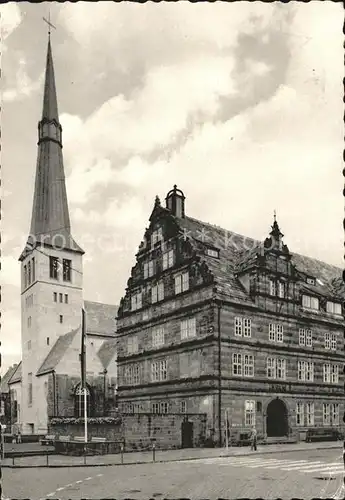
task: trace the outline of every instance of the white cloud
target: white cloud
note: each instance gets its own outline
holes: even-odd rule
[[[2,100],[5,102],[10,102],[29,97],[33,93],[41,88],[44,76],[43,72],[38,79],[39,80],[34,81],[30,79],[27,73],[26,68],[26,62],[24,58],[21,58],[18,63],[19,65],[16,72],[14,80],[16,81],[9,88],[5,88],[2,93]]]
[[[19,6],[14,2],[10,2],[4,5],[1,5],[0,10],[0,17],[1,35],[2,41],[9,37],[14,30],[21,24],[22,18],[21,12]]]

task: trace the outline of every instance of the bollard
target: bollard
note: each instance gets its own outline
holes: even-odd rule
[[[121,464],[125,463],[124,462],[124,446],[122,443],[120,447],[121,455]]]
[[[49,452],[47,449],[46,460],[46,465],[48,468],[49,464]]]
[[[154,441],[152,444],[153,459],[153,462],[155,462],[155,445],[156,445]]]
[[[87,452],[86,446],[84,446],[84,465],[86,465],[86,450]]]
[[[15,459],[14,461],[15,457],[16,456],[12,455],[12,465],[13,467],[15,463]]]

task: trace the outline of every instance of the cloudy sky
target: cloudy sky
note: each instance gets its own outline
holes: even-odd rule
[[[247,3],[132,3],[51,3],[51,19],[58,29],[51,34],[64,146],[64,157],[73,233],[76,240],[86,251],[84,266],[85,299],[117,304],[123,292],[156,195],[163,198],[175,182],[186,194],[186,214],[257,239],[265,238],[272,222],[274,208],[290,249],[343,267],[343,241],[342,156],[343,116],[342,91],[343,63],[342,6],[333,2]],[[11,4],[0,6],[3,45],[2,64],[2,126],[1,135],[3,192],[2,235],[2,352],[5,367],[20,356],[20,330],[19,257],[29,230],[36,160],[37,124],[41,114],[43,77],[47,42],[47,28],[41,18],[49,14],[47,4]]]

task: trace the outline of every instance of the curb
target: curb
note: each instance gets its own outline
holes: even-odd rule
[[[305,451],[310,451],[304,447],[292,450],[287,449],[279,450],[269,450],[246,453],[232,454],[225,455],[224,453],[217,456],[191,457],[150,461],[144,461],[116,463],[74,464],[29,465],[8,465],[2,464],[2,468],[18,469],[31,468],[76,468],[99,467],[109,467],[129,465],[158,464],[156,463],[170,463],[184,461],[195,461],[213,458],[225,458],[238,457],[269,454],[298,452]],[[342,445],[339,446],[333,445],[334,446],[311,448],[316,451],[342,448]]]

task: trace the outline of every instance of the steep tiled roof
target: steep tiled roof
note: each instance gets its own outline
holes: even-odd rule
[[[104,368],[108,367],[116,352],[117,348],[117,340],[115,339],[111,339],[104,342],[98,351],[98,356],[100,359],[102,363]]]
[[[8,382],[10,384],[14,383],[21,382],[22,376],[22,362],[20,362]]]
[[[215,247],[220,250],[219,259],[203,253],[201,257],[215,277],[216,286],[219,297],[229,297],[233,300],[243,303],[252,302],[247,293],[235,275],[239,271],[255,260],[262,246],[262,242],[253,239],[189,217],[175,219],[182,230],[184,236],[190,240],[197,252],[206,246]],[[315,292],[325,296],[345,297],[345,289],[341,278],[342,270],[336,267],[312,258],[292,253],[292,262],[300,272],[317,279],[315,286],[305,284],[305,287],[312,287]]]
[[[60,361],[71,344],[73,340],[79,329],[76,329],[68,333],[59,337],[48,354],[46,358],[37,372],[36,375],[42,375],[51,371],[54,370],[57,365]]]
[[[86,313],[86,330],[87,334],[97,334],[102,335],[115,336],[116,330],[116,319],[118,308],[118,306],[114,305],[99,303],[98,302],[84,301],[84,305]]]
[[[17,370],[18,366],[17,363],[9,368],[5,374],[1,379],[0,387],[0,391],[1,393],[5,393],[9,392],[9,388],[8,384],[11,378]]]

